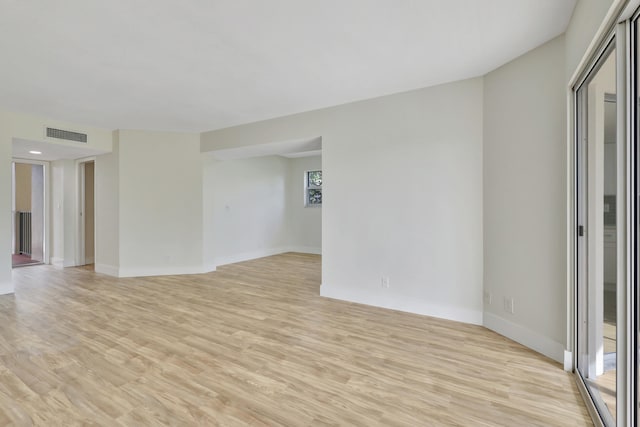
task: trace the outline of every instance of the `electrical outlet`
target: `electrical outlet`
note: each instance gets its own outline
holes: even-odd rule
[[[503,303],[504,305],[504,311],[511,314],[514,314],[514,301],[513,297],[504,297]]]
[[[381,280],[381,284],[382,288],[388,289],[390,287],[390,283],[389,278],[388,276],[382,276]]]
[[[487,291],[484,291],[484,300],[485,304],[490,305],[492,304],[492,296],[491,292]]]

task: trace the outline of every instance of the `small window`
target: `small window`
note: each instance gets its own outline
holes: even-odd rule
[[[322,203],[322,171],[306,171],[305,174],[305,207],[321,207]]]

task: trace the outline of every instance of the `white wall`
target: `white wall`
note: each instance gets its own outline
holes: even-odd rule
[[[217,184],[215,180],[215,162],[217,161],[208,155],[201,155],[202,181],[202,243],[203,271],[208,272],[215,271],[217,267],[216,254],[217,254],[216,245],[216,232],[214,222],[214,217],[216,205],[215,195],[213,189]]]
[[[375,305],[476,323],[482,321],[482,79],[471,79],[459,82],[202,134],[202,151],[318,136],[323,138],[323,176],[324,197],[322,211],[323,295]],[[381,276],[390,277],[390,288],[381,289]]]
[[[63,267],[64,259],[64,202],[64,163],[60,161],[53,161],[51,164],[51,228],[50,263],[58,267]]]
[[[206,220],[211,223],[213,231],[213,239],[206,242],[214,246],[213,252],[216,265],[222,265],[288,251],[289,239],[288,218],[288,191],[289,159],[277,156],[269,156],[247,159],[220,161],[209,157],[205,164],[206,169],[204,186],[205,192],[212,196],[212,211]]]
[[[289,218],[288,222],[290,229],[290,242],[291,250],[298,252],[321,254],[322,245],[322,207],[305,207],[304,204],[305,197],[304,190],[305,171],[318,170],[322,170],[322,160],[321,156],[310,156],[312,157],[294,158],[289,160],[290,169],[289,182]]]
[[[484,81],[484,290],[492,295],[492,304],[485,303],[484,325],[557,360],[562,360],[565,340],[566,292],[566,248],[564,242],[566,234],[566,195],[565,191],[566,163],[565,136],[564,40],[561,36],[486,75]],[[503,297],[514,298],[514,314],[507,313],[503,306]]]
[[[31,241],[31,258],[42,262],[44,259],[45,207],[44,193],[45,177],[45,165],[31,165],[31,171],[32,175],[31,182],[31,210],[32,214],[31,223],[32,230]]]
[[[58,267],[68,267],[76,265],[77,235],[77,228],[76,221],[78,212],[77,199],[78,188],[75,160],[59,160],[51,162],[51,234],[52,242],[50,263]]]
[[[137,276],[198,273],[202,271],[202,174],[198,134],[120,130],[118,150],[119,192],[119,276]]]
[[[95,271],[118,277],[120,260],[119,255],[120,242],[119,235],[119,184],[120,180],[119,173],[119,132],[115,131],[113,135],[113,149],[112,153],[96,156],[94,168],[95,200]]]
[[[13,292],[14,288],[11,279],[12,226],[12,166],[11,124],[8,115],[0,113],[0,242],[3,242],[0,248],[0,295]]]
[[[78,225],[77,221],[78,217],[78,193],[79,189],[78,182],[78,172],[75,160],[62,160],[64,179],[63,190],[63,200],[64,248],[63,267],[77,266],[77,253]]]
[[[221,161],[205,154],[203,163],[204,263],[211,271],[217,266],[290,251],[321,254],[321,209],[303,207],[303,184],[304,170],[321,169],[321,156],[291,159],[277,156],[270,156]]]

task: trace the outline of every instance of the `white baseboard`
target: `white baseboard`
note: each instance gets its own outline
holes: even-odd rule
[[[79,265],[74,261],[76,260],[71,260],[69,261],[63,260],[63,267],[74,267]]]
[[[270,248],[247,252],[233,255],[229,256],[220,257],[216,258],[216,265],[219,266],[241,262],[264,257],[280,254],[288,252],[288,247],[278,247],[276,248]]]
[[[573,370],[573,353],[570,351],[564,350],[564,370],[568,372],[572,372]]]
[[[322,248],[301,246],[284,246],[280,247],[262,249],[254,251],[246,252],[229,256],[220,257],[216,258],[216,265],[219,266],[241,262],[290,252],[306,253],[311,254],[321,254]]]
[[[205,264],[201,266],[173,267],[141,267],[121,268],[114,266],[95,263],[95,272],[117,277],[141,277],[171,275],[199,274],[215,272],[219,266],[241,262],[288,252],[294,252],[316,254],[321,254],[321,248],[309,247],[280,247],[247,252],[235,255],[222,257],[217,258],[215,262]],[[63,265],[62,259],[52,258],[51,260],[53,265],[54,260],[59,260],[61,268]]]
[[[64,260],[63,258],[55,257],[51,257],[50,260],[50,264],[57,268],[61,269],[64,268]]]
[[[321,255],[322,253],[322,248],[320,247],[298,246],[291,246],[293,247],[288,247],[286,252],[292,252],[310,254]]]
[[[94,267],[95,272],[115,277],[119,277],[119,271],[118,267],[109,265],[96,263]]]
[[[565,363],[565,350],[563,345],[549,338],[527,328],[500,317],[494,314],[485,312],[484,314],[483,325],[487,328],[492,330],[506,337],[538,352],[560,363]]]
[[[129,277],[142,277],[157,276],[178,275],[203,274],[203,267],[199,265],[197,266],[177,266],[155,267],[144,267],[120,268],[118,272],[118,277],[124,278]]]
[[[12,282],[2,282],[4,283],[0,283],[0,295],[5,295],[14,293],[14,286]]]
[[[217,265],[214,263],[209,263],[203,265],[201,273],[206,273],[215,272],[217,269]]]
[[[154,276],[177,275],[199,274],[216,271],[216,267],[211,265],[207,267],[198,266],[184,267],[152,267],[140,268],[136,267],[130,268],[120,268],[115,266],[103,264],[95,264],[95,272],[115,277],[125,278],[128,277],[145,277]]]
[[[482,311],[455,307],[448,307],[422,300],[419,300],[401,295],[390,293],[388,289],[372,290],[365,293],[361,290],[358,290],[322,284],[320,290],[320,296],[336,299],[368,305],[412,313],[478,325],[482,325]]]

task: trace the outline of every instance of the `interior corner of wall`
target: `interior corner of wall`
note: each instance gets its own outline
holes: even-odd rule
[[[531,330],[524,326],[503,318],[495,314],[491,313],[485,311],[483,315],[483,326],[503,336],[521,344],[550,358],[566,366],[564,345],[538,332]]]
[[[55,257],[51,257],[50,260],[50,264],[55,267],[60,269],[64,268],[64,260],[63,258]]]
[[[325,297],[330,297],[330,287],[329,285],[325,283],[321,283],[320,288],[320,296]]]
[[[109,265],[96,263],[94,268],[96,273],[98,273],[108,275],[114,277],[120,277],[120,272],[118,267]]]
[[[297,246],[293,245],[295,246],[289,246],[286,250],[287,252],[291,252],[307,254],[322,255],[322,248],[320,247],[308,246]]]
[[[217,266],[215,262],[211,262],[209,263],[204,263],[202,267],[202,273],[209,273],[214,272],[217,270]]]
[[[481,310],[477,310],[459,307],[445,307],[423,300],[400,295],[391,296],[387,294],[382,294],[374,291],[364,292],[361,290],[327,284],[323,283],[320,288],[320,296],[328,298],[357,303],[377,307],[444,319],[475,325],[482,325],[483,318]]]
[[[12,282],[10,281],[6,281],[2,283],[0,283],[0,295],[5,295],[14,293],[14,286]]]

